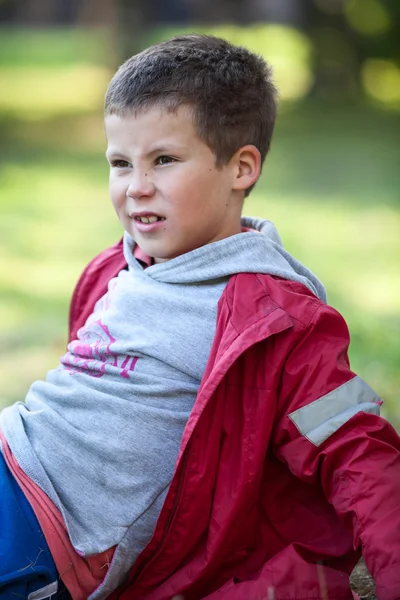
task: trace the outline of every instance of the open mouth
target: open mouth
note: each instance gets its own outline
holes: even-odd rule
[[[153,215],[155,216],[137,216],[136,215],[135,220],[145,224],[154,223],[158,221],[165,221],[165,219],[164,217],[160,217]]]

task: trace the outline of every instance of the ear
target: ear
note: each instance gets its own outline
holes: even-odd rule
[[[233,189],[236,190],[245,190],[244,191],[256,182],[260,175],[261,169],[261,156],[259,150],[253,145],[245,145],[236,152],[233,158],[235,168],[234,171],[234,176]]]

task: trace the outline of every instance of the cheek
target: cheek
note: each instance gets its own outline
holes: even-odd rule
[[[125,198],[125,191],[123,187],[120,182],[110,180],[109,185],[109,192],[110,198],[115,209],[121,208],[123,206]]]

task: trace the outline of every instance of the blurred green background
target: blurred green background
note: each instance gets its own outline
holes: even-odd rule
[[[261,2],[197,2],[190,0],[155,2],[50,2],[13,3],[0,0],[0,371],[1,390],[0,406],[23,399],[30,383],[55,366],[66,344],[68,305],[74,284],[89,259],[122,236],[121,228],[108,199],[102,107],[106,86],[119,62],[142,47],[180,31],[210,31],[261,53],[271,62],[281,94],[280,114],[272,146],[260,181],[246,202],[245,214],[264,216],[275,222],[287,249],[316,273],[327,286],[329,302],[346,317],[352,337],[350,356],[354,369],[385,399],[384,414],[400,430],[400,95],[399,10],[395,2],[372,0],[327,0],[274,3],[265,0],[264,12],[260,13]]]

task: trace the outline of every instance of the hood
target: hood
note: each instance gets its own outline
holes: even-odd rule
[[[179,256],[168,261],[147,267],[145,271],[146,275],[158,281],[168,283],[200,283],[219,279],[243,272],[268,274],[302,283],[322,301],[326,303],[326,294],[324,286],[314,274],[284,249],[278,232],[273,222],[253,217],[242,217],[242,232],[219,241],[211,243]],[[144,270],[139,262],[134,259],[133,254],[135,243],[129,234],[125,233],[124,240],[124,254],[130,268]]]

